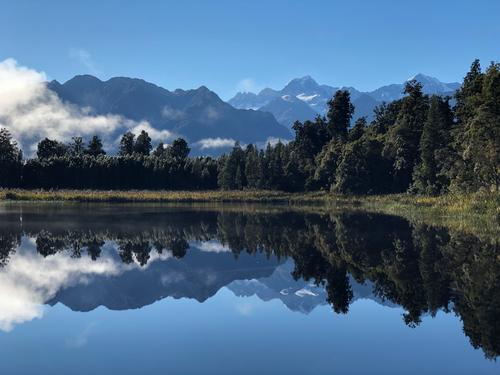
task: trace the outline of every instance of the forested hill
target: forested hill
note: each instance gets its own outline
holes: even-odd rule
[[[347,194],[366,194],[407,192],[434,195],[455,191],[470,192],[481,190],[498,190],[500,185],[500,64],[492,63],[483,71],[476,59],[454,96],[454,107],[450,105],[450,98],[426,95],[419,81],[413,80],[406,82],[403,97],[388,104],[377,106],[371,123],[362,117],[350,128],[354,108],[349,90],[338,90],[328,102],[326,115],[317,117],[314,121],[297,122],[293,125],[294,137],[288,144],[279,142],[260,149],[251,144],[241,147],[237,142],[231,152],[216,159],[209,157],[189,157],[190,148],[184,139],[178,138],[169,145],[153,145],[147,132],[143,130],[138,136],[128,132],[122,136],[118,156],[107,156],[97,135],[88,141],[76,136],[69,145],[50,139],[40,140],[36,158],[23,161],[21,152],[6,129],[0,131],[0,187],[54,188],[157,189],[267,189],[293,191],[327,190]]]

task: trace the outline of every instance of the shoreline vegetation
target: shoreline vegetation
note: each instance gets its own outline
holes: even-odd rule
[[[448,227],[462,231],[495,238],[499,238],[500,212],[500,192],[483,192],[467,194],[449,194],[438,196],[419,196],[408,194],[398,194],[363,196],[348,196],[325,192],[294,193],[260,190],[234,190],[190,191],[114,190],[110,191],[96,190],[44,190],[0,189],[0,202],[46,202],[89,203],[170,203],[174,204],[195,203],[205,203],[216,204],[220,203],[265,204],[280,205],[288,208],[324,212],[341,209],[360,210],[369,212],[390,214],[403,217],[414,222]]]

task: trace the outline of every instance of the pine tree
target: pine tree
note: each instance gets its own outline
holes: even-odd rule
[[[439,153],[445,149],[449,140],[449,134],[453,121],[453,116],[447,100],[437,96],[433,96],[430,100],[430,105],[426,121],[424,125],[420,142],[420,160],[414,171],[413,178],[413,190],[418,193],[422,194],[433,195],[440,193],[446,188],[447,183],[440,179],[441,171],[442,166],[439,159]]]
[[[164,157],[166,154],[166,150],[164,146],[163,142],[160,142],[157,146],[153,152],[153,155],[159,158]]]
[[[472,118],[467,122],[463,142],[461,155],[466,164],[472,167],[474,174],[474,185],[471,187],[476,190],[481,188],[498,191],[500,187],[500,64],[492,64],[484,74],[483,84],[481,96],[481,105],[477,107]]]
[[[62,143],[58,141],[46,138],[38,143],[37,148],[37,157],[40,159],[47,159],[53,157],[60,157],[66,155],[68,150],[66,146]]]
[[[262,171],[261,170],[261,166],[257,149],[254,146],[250,144],[245,151],[245,173],[247,181],[248,187],[255,189],[259,187],[259,182],[261,178]]]
[[[21,176],[22,158],[22,153],[13,139],[9,131],[5,128],[0,128],[0,187],[15,187],[19,185]]]
[[[455,152],[454,159],[450,166],[448,174],[451,180],[451,190],[476,191],[480,189],[491,189],[498,190],[500,174],[499,167],[500,140],[499,129],[499,107],[500,99],[499,64],[492,64],[485,73],[481,72],[479,61],[475,60],[464,80],[463,85],[456,95],[457,104],[456,109],[457,124],[453,132],[453,148]]]
[[[119,154],[121,156],[132,155],[134,152],[135,135],[134,134],[130,132],[126,132],[122,137],[120,141]]]
[[[177,138],[179,139],[174,140],[167,150],[168,154],[174,161],[179,163],[183,161],[188,157],[190,150],[186,141],[182,138]]]
[[[70,155],[75,156],[82,156],[86,151],[82,137],[72,137],[72,141],[69,145],[68,148]]]
[[[145,130],[142,130],[138,137],[137,138],[134,145],[134,152],[141,155],[149,155],[152,149],[151,140],[151,139],[148,134]]]
[[[346,90],[338,90],[333,98],[328,103],[327,120],[328,129],[331,137],[338,139],[345,140],[346,138],[351,119],[354,112],[354,107],[350,100],[350,93]]]
[[[384,155],[393,160],[394,191],[398,192],[402,192],[408,189],[412,180],[412,174],[419,157],[418,151],[423,125],[426,119],[428,103],[428,98],[422,94],[422,85],[416,81],[413,80],[406,83],[405,92],[407,95],[402,101],[400,110],[395,123],[389,130],[384,150]]]
[[[103,148],[103,145],[101,140],[98,135],[94,135],[89,142],[86,151],[87,154],[95,157],[101,155],[105,155],[106,153]]]
[[[224,160],[223,166],[220,170],[219,174],[218,181],[220,187],[225,190],[236,189],[240,189],[246,186],[246,181],[245,177],[243,173],[245,166],[245,161],[244,152],[237,141],[231,152]]]

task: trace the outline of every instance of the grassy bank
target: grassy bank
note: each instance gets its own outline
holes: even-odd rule
[[[464,195],[447,195],[436,197],[420,197],[403,194],[399,195],[390,195],[361,198],[357,201],[361,208],[366,211],[390,214],[404,217],[414,223],[418,223],[448,227],[448,228],[486,237],[497,241],[500,240],[500,193],[476,193]]]
[[[500,221],[500,193],[480,193],[465,195],[448,195],[437,197],[421,197],[404,194],[392,195],[355,197],[336,195],[322,192],[308,193],[288,193],[273,191],[103,191],[81,190],[57,190],[53,191],[31,190],[10,190],[0,190],[0,201],[40,201],[78,202],[167,203],[228,202],[237,203],[279,203],[297,208],[319,211],[325,211],[343,208],[354,209],[391,214],[405,217],[414,222],[419,222],[445,226],[469,232],[479,232],[498,235]]]

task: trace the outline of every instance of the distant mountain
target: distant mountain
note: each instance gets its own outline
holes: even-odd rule
[[[271,114],[260,111],[241,109],[237,109],[221,100],[216,94],[204,86],[193,90],[182,90],[178,89],[172,92],[143,80],[121,77],[112,78],[107,81],[102,81],[95,77],[88,75],[79,75],[61,85],[58,81],[49,82],[48,88],[55,92],[63,101],[91,109],[91,113],[98,115],[105,114],[116,114],[135,121],[148,121],[150,125],[159,130],[167,130],[179,136],[185,137],[192,146],[203,139],[212,138],[230,139],[244,143],[255,143],[264,142],[269,138],[277,138],[286,139],[290,138],[290,133],[286,128],[279,124]]]
[[[54,298],[47,302],[51,305],[62,303],[74,311],[90,311],[100,306],[113,310],[124,310],[140,308],[151,304],[167,297],[178,299],[183,298],[189,298],[202,302],[213,296],[223,287],[236,280],[256,278],[269,276],[280,263],[276,258],[268,259],[264,254],[250,255],[243,253],[236,260],[232,252],[212,253],[192,249],[181,259],[169,258],[165,260],[156,260],[144,268],[133,267],[116,276],[89,276],[86,282],[73,285],[58,291]],[[121,263],[121,259],[116,259],[117,264]]]
[[[309,120],[316,117],[317,113],[308,104],[294,96],[290,95],[283,95],[275,98],[263,106],[258,110],[272,113],[278,122],[283,125],[290,127],[296,121],[302,121]]]
[[[236,296],[250,296],[255,295],[264,301],[268,301],[276,299],[280,300],[290,310],[303,313],[308,314],[318,306],[327,305],[327,293],[323,285],[318,286],[302,279],[296,280],[291,276],[295,266],[293,260],[289,259],[282,264],[277,266],[272,275],[263,277],[258,279],[254,278],[249,280],[240,278],[227,286]],[[369,299],[374,301],[381,305],[392,307],[396,306],[394,303],[384,300],[376,295],[373,291],[373,284],[369,282],[362,284],[357,282],[349,275],[349,280],[353,293],[352,303],[359,299]]]
[[[270,112],[283,125],[290,128],[295,120],[302,121],[312,119],[319,114],[324,115],[327,109],[327,103],[333,96],[338,89],[348,90],[351,95],[351,99],[355,109],[353,121],[360,117],[366,117],[370,122],[373,118],[373,109],[384,102],[390,102],[402,98],[405,83],[387,85],[370,92],[362,92],[352,87],[335,87],[319,84],[310,76],[292,79],[282,90],[276,90],[267,88],[258,93],[239,93],[227,102],[236,108],[247,109],[257,109]],[[421,74],[411,77],[422,83],[424,93],[428,94],[451,95],[460,87],[460,83],[444,83],[435,78]]]
[[[421,83],[423,86],[423,93],[428,94],[451,95],[460,87],[460,83],[444,83],[433,77],[427,76],[423,74],[417,74],[409,79],[408,81],[414,79]],[[381,87],[369,93],[370,96],[374,99],[381,102],[390,102],[399,99],[404,96],[403,92],[405,83],[400,84],[393,84]]]

